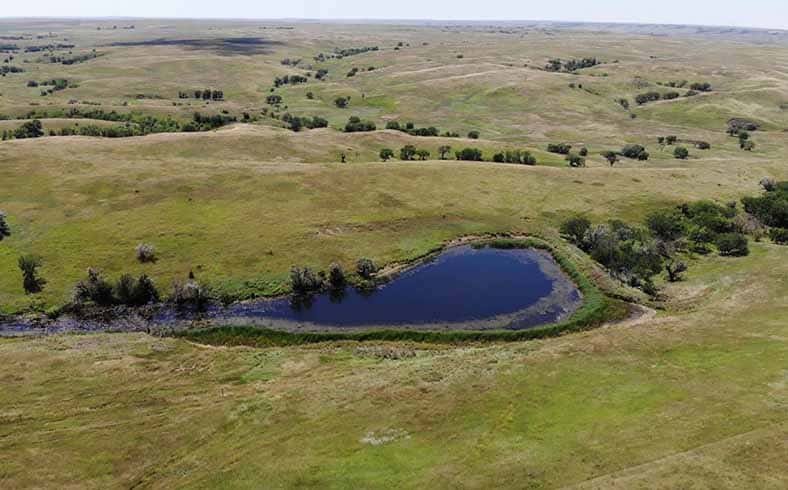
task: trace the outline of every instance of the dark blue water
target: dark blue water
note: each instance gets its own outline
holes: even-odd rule
[[[556,281],[569,281],[559,274],[548,274],[543,269],[545,263],[551,264],[557,273],[557,265],[549,258],[537,251],[525,249],[506,250],[490,248],[477,249],[466,246],[451,249],[430,262],[419,266],[399,276],[388,284],[373,292],[363,292],[350,288],[341,293],[327,293],[296,301],[286,300],[240,304],[209,314],[232,318],[271,319],[334,327],[385,326],[463,323],[515,314],[544,301],[555,291]],[[531,313],[528,318],[503,327],[518,328],[553,321],[565,312],[568,305],[546,304],[540,311]],[[576,300],[580,297],[573,285],[564,285],[570,299]]]

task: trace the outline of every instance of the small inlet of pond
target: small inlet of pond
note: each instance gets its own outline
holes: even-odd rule
[[[500,249],[489,247],[462,246],[449,249],[433,259],[407,270],[379,288],[369,291],[360,291],[350,287],[338,292],[323,293],[300,299],[263,300],[234,304],[227,307],[211,306],[203,313],[186,315],[164,306],[149,320],[127,318],[110,322],[105,325],[65,318],[58,319],[46,331],[123,331],[162,327],[175,327],[237,325],[253,325],[289,331],[338,331],[382,329],[457,330],[517,330],[560,321],[570,316],[582,303],[581,293],[548,252],[532,249]],[[5,334],[19,334],[21,326],[17,323],[16,330],[8,329]]]

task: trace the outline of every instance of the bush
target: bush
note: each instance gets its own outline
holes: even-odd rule
[[[788,228],[774,228],[769,231],[769,236],[771,240],[778,244],[783,245],[788,245]]]
[[[338,97],[334,100],[335,105],[339,108],[346,108],[349,104],[350,99],[347,97],[340,97],[342,96]]]
[[[455,153],[457,160],[470,161],[482,161],[483,159],[481,150],[477,148],[465,148]]]
[[[749,254],[748,241],[746,237],[740,233],[725,233],[719,235],[716,240],[715,243],[721,255],[726,256],[745,256]]]
[[[571,145],[565,143],[553,144],[552,143],[547,145],[547,151],[552,153],[563,154],[565,155],[569,153],[572,147]]]
[[[99,271],[92,268],[88,269],[88,279],[77,283],[74,292],[74,301],[80,303],[91,302],[100,306],[109,306],[115,303],[112,285],[102,277]]]
[[[349,118],[348,122],[345,127],[345,132],[351,133],[354,132],[367,132],[376,130],[376,126],[373,122],[369,121],[362,121],[358,116],[353,116]]]
[[[136,280],[130,274],[125,274],[118,279],[114,291],[115,300],[120,304],[137,307],[158,302],[160,298],[158,291],[153,282],[147,275],[143,274]]]
[[[148,263],[155,262],[156,260],[155,250],[154,246],[145,243],[141,243],[135,249],[136,253],[136,257],[139,262],[144,263]]]
[[[580,167],[585,167],[585,159],[579,155],[571,152],[566,156],[565,160],[568,161],[570,166],[575,168]]]
[[[171,294],[169,300],[179,309],[192,309],[196,311],[204,311],[210,303],[212,299],[209,289],[204,285],[199,283],[190,277],[189,281],[183,282],[176,281],[173,285]]]
[[[42,291],[46,281],[38,276],[38,269],[41,265],[41,261],[40,258],[30,255],[20,256],[18,260],[18,266],[23,276],[23,287],[26,294],[35,294]]]
[[[291,270],[291,288],[296,295],[302,295],[312,293],[320,290],[323,286],[323,280],[308,267],[300,268],[294,266]]]
[[[329,268],[329,273],[328,278],[330,287],[333,289],[339,289],[343,288],[346,284],[346,278],[343,270],[340,265],[336,263],[332,263]]]
[[[689,152],[686,147],[678,146],[674,149],[674,157],[678,159],[683,159],[681,160],[687,159],[689,155]]]
[[[394,153],[393,149],[385,148],[381,150],[379,155],[382,161],[387,161],[394,157]]]
[[[6,237],[11,235],[10,227],[7,222],[6,218],[6,214],[2,211],[0,211],[0,242]]]
[[[470,139],[479,139],[480,135],[479,131],[473,130],[469,132],[467,136]]]
[[[573,217],[563,223],[560,228],[560,233],[565,236],[573,243],[578,246],[582,244],[584,238],[586,233],[591,226],[591,222],[585,217]]]
[[[417,150],[415,146],[411,145],[406,145],[400,149],[400,159],[404,161],[409,161],[414,160],[418,150]]]
[[[649,102],[654,101],[660,100],[661,96],[658,92],[652,92],[654,91],[638,95],[634,98],[638,105],[642,105]]]
[[[649,155],[643,146],[636,144],[628,144],[623,147],[620,153],[625,157],[642,161],[648,160]]]
[[[356,271],[359,276],[366,280],[370,280],[378,270],[377,265],[370,259],[366,258],[362,258],[357,261],[356,267]]]

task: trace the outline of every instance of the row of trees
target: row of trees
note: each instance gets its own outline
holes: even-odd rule
[[[328,127],[328,120],[318,116],[310,117],[304,117],[294,116],[286,112],[282,117],[281,120],[287,124],[292,131],[298,132],[305,128],[308,129],[323,128]]]
[[[274,87],[278,88],[284,85],[293,85],[300,84],[308,82],[308,77],[301,75],[286,75],[284,76],[275,78],[274,83]]]
[[[564,60],[558,58],[549,60],[545,67],[545,70],[555,72],[561,71],[568,72],[572,72],[580,69],[592,67],[602,63],[596,57],[588,57],[588,58]]]
[[[351,116],[348,121],[344,128],[345,132],[349,133],[356,132],[365,132],[374,131],[377,129],[375,123],[370,121],[365,121],[356,116]]]
[[[219,101],[224,100],[224,94],[222,90],[210,89],[206,89],[202,90],[184,91],[179,91],[178,96],[181,99],[187,99],[191,98],[204,100],[208,100]]]

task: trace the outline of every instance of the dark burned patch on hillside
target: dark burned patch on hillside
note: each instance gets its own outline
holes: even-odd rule
[[[208,50],[225,55],[246,55],[269,54],[274,51],[274,47],[284,45],[281,42],[268,40],[263,38],[255,37],[237,37],[233,38],[199,39],[170,39],[162,38],[150,40],[138,41],[120,42],[112,43],[111,46],[122,47],[149,46],[175,46],[198,50]]]

